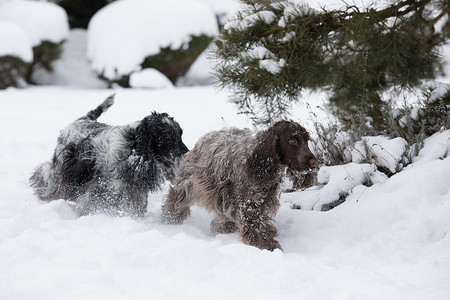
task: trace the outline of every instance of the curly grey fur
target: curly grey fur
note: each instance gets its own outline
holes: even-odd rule
[[[275,239],[277,230],[273,223],[273,219],[279,206],[277,196],[282,178],[282,170],[287,167],[297,171],[307,171],[316,166],[316,159],[309,149],[307,144],[309,137],[305,129],[296,122],[280,121],[267,130],[254,134],[250,131],[233,128],[210,133],[200,138],[193,150],[185,155],[181,161],[175,184],[170,190],[163,208],[163,221],[174,224],[180,223],[190,215],[190,206],[197,203],[214,213],[215,217],[211,224],[212,231],[216,233],[229,233],[238,231],[243,242],[264,249],[273,250],[281,246]]]
[[[102,212],[114,215],[128,214],[134,216],[141,216],[146,212],[148,192],[152,192],[158,189],[165,179],[173,180],[176,168],[182,155],[188,151],[181,138],[182,131],[178,123],[166,114],[154,112],[142,120],[129,125],[121,126],[112,126],[97,122],[97,118],[113,104],[114,94],[96,108],[72,123],[60,133],[52,160],[39,165],[30,179],[30,183],[39,199],[47,201],[59,199],[64,199],[75,202],[77,211],[83,215]]]

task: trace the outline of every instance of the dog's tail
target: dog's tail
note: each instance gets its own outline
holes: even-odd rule
[[[97,120],[100,116],[103,113],[108,110],[109,107],[113,105],[114,101],[115,94],[112,94],[105,100],[96,108],[95,109],[88,112],[83,118],[86,118],[93,121]]]

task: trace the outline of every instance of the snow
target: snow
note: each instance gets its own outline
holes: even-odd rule
[[[274,75],[278,74],[281,70],[286,64],[285,60],[283,59],[278,60],[270,59],[262,59],[264,60],[260,60],[259,63],[260,68],[264,69],[270,73]]]
[[[154,111],[167,112],[180,123],[184,131],[183,139],[190,149],[204,133],[227,126],[245,127],[251,125],[244,116],[236,114],[235,107],[227,102],[227,95],[208,87],[200,87],[154,90],[119,89],[114,91],[105,89],[73,89],[66,87],[31,87],[27,89],[9,89],[0,92],[3,108],[0,112],[2,144],[4,150],[0,154],[0,179],[2,183],[0,197],[0,299],[107,299],[133,299],[149,297],[153,299],[247,299],[446,299],[450,294],[450,234],[450,185],[450,157],[443,159],[443,148],[438,154],[433,145],[437,144],[449,151],[449,130],[431,137],[419,155],[420,161],[388,179],[380,180],[369,187],[362,185],[364,174],[374,174],[373,166],[353,164],[345,167],[351,176],[338,174],[344,169],[324,169],[322,179],[332,187],[345,187],[349,194],[346,202],[327,212],[291,209],[292,199],[304,199],[309,191],[281,194],[281,207],[276,217],[279,239],[284,251],[269,252],[241,244],[236,234],[210,236],[208,227],[212,217],[200,207],[194,207],[192,215],[183,225],[163,225],[159,223],[160,207],[168,186],[158,193],[150,195],[149,213],[144,219],[98,215],[77,217],[70,206],[62,200],[49,203],[41,202],[33,196],[27,181],[35,165],[50,158],[58,133],[66,124],[94,107],[113,92],[117,92],[115,105],[101,117],[100,121],[117,125],[133,122]],[[304,109],[294,111],[294,119],[304,118]],[[311,107],[319,103],[321,97],[311,96]]]
[[[32,46],[34,47],[39,45],[44,41],[49,41],[55,43],[59,43],[67,38],[69,30],[67,15],[63,8],[52,3],[20,0],[5,1],[0,2],[0,20],[11,22],[21,27],[28,35]]]
[[[407,142],[402,138],[399,137],[392,139],[382,136],[377,136],[375,137],[364,137],[362,141],[358,142],[355,147],[351,152],[353,162],[360,162],[369,157],[377,157],[377,165],[388,169],[394,174],[402,168],[401,162],[405,155]]]
[[[87,34],[85,29],[72,29],[69,33],[67,40],[62,46],[62,51],[61,58],[52,63],[53,72],[49,72],[44,69],[34,70],[32,79],[38,84],[43,85],[52,85],[72,87],[95,88],[106,88],[106,83],[98,78],[90,68],[89,62],[86,56],[86,44]]]
[[[389,178],[370,164],[359,163],[358,153],[353,151],[353,162],[345,165],[320,168],[318,175],[318,185],[304,191],[280,194],[281,207],[275,219],[282,251],[269,252],[241,244],[236,233],[210,236],[209,227],[212,216],[200,207],[193,207],[191,217],[182,225],[164,225],[159,222],[162,201],[168,190],[167,183],[160,192],[149,195],[148,215],[141,219],[100,215],[78,217],[70,205],[62,200],[47,203],[37,200],[27,183],[34,167],[51,157],[59,131],[72,121],[96,106],[112,93],[116,93],[116,102],[98,121],[116,125],[128,124],[144,117],[153,111],[167,112],[179,122],[184,131],[183,140],[190,149],[204,133],[224,127],[251,127],[251,122],[228,101],[228,95],[209,86],[150,89],[107,89],[89,71],[85,51],[86,31],[74,30],[69,34],[62,59],[55,63],[55,75],[40,73],[37,77],[50,86],[0,90],[0,132],[2,149],[0,158],[0,299],[322,299],[421,299],[439,300],[450,299],[450,130],[439,132],[426,139],[423,147],[409,165]],[[326,92],[303,93],[301,102],[294,105],[291,118],[311,130],[313,120],[327,121],[331,116],[323,109]],[[402,140],[367,136],[365,140],[374,152],[386,159],[385,167],[390,168],[400,162],[405,148]],[[209,66],[204,53],[183,79],[192,84],[207,73]],[[347,195],[346,201],[330,211],[320,211],[340,198],[341,193]],[[254,52],[263,59],[272,59],[263,48]],[[158,34],[141,29],[135,36]],[[174,21],[177,14],[170,10],[165,17]],[[0,0],[0,12],[7,1]],[[359,155],[366,149],[358,144]],[[147,79],[146,71],[138,74]]]
[[[275,21],[276,20],[276,16],[273,12],[269,11],[259,11],[259,12],[249,15],[245,16],[241,19],[236,20],[232,19],[224,25],[224,29],[227,30],[238,30],[242,31],[246,29],[255,25],[258,21],[262,21],[267,24],[269,24]]]
[[[0,20],[0,39],[2,42],[0,45],[0,56],[6,56],[8,55],[17,57],[21,59],[25,62],[30,63],[33,61],[33,53],[30,41],[28,36],[24,30],[20,27],[13,23]]]
[[[242,53],[242,57],[244,60],[248,60],[259,59],[259,60],[272,58],[276,58],[276,56],[269,50],[263,46],[257,46],[250,49],[246,52]]]
[[[168,88],[173,87],[172,82],[163,74],[157,70],[152,68],[148,68],[141,71],[133,72],[130,77],[130,86],[134,88]]]
[[[214,65],[213,61],[209,59],[211,52],[211,46],[205,50],[196,60],[191,66],[186,74],[178,79],[176,83],[177,86],[183,86],[206,85],[210,85],[214,83],[214,78],[212,74],[213,70],[213,65]]]
[[[428,162],[439,159],[443,159],[444,157],[449,156],[450,142],[450,131],[446,131],[442,133],[437,133],[426,139],[424,143],[423,147],[419,152],[418,156],[413,158],[413,165],[416,165],[422,163]]]
[[[177,49],[189,42],[192,36],[206,35],[212,37],[218,35],[218,26],[214,13],[206,6],[200,2],[193,0],[168,0],[164,1],[150,0],[128,0],[114,2],[98,11],[90,21],[88,29],[87,54],[95,71],[110,79],[115,79],[141,69],[140,65],[146,57],[159,53],[160,48],[170,47],[172,49]]]
[[[295,39],[296,33],[295,31],[291,31],[291,32],[286,33],[285,37],[279,40],[283,43],[286,43],[293,39],[294,37]]]
[[[240,1],[238,0],[219,0],[221,1],[213,0],[197,0],[200,1],[206,5],[212,10],[213,10],[216,15],[218,19],[220,24],[222,24],[226,23],[227,19],[231,17],[240,9],[241,5]]]
[[[259,67],[269,72],[274,75],[279,73],[286,64],[285,59],[277,59],[274,53],[269,50],[263,46],[256,46],[252,48],[241,54],[242,59],[247,61],[254,60],[258,60]]]

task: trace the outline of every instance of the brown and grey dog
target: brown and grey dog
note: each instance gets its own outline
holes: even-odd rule
[[[306,130],[296,122],[281,121],[276,123],[268,129],[254,134],[249,130],[242,130],[234,128],[209,133],[202,137],[197,143],[192,151],[186,154],[181,161],[179,170],[175,181],[175,185],[171,187],[163,208],[163,221],[167,223],[176,224],[185,220],[190,214],[190,206],[197,203],[214,213],[215,217],[211,223],[211,228],[214,233],[230,233],[238,231],[241,239],[244,243],[263,249],[273,250],[281,247],[279,243],[275,238],[277,230],[273,223],[273,219],[279,207],[277,196],[285,167],[291,170],[299,172],[307,172],[316,167],[317,160],[308,147],[309,136]]]

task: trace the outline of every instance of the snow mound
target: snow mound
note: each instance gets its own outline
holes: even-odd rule
[[[54,43],[58,43],[66,39],[69,32],[69,28],[67,15],[64,9],[54,3],[17,0],[13,1],[8,1],[0,2],[0,20],[8,21],[21,27],[28,35],[32,46],[38,46],[44,41],[48,41]]]
[[[30,40],[26,32],[20,27],[13,23],[0,20],[0,56],[6,56],[8,55],[17,57],[21,59],[25,62],[30,63],[33,61],[33,53]]]
[[[418,156],[413,158],[413,165],[421,164],[423,163],[432,161],[438,159],[443,159],[450,155],[450,130],[447,130],[441,133],[436,133],[425,140],[423,148],[420,150]]]
[[[131,74],[130,79],[130,86],[134,88],[152,88],[156,89],[173,87],[172,82],[163,74],[157,70],[153,68],[148,68],[141,71],[135,72]]]
[[[91,20],[88,27],[87,55],[91,62],[91,67],[97,72],[110,79],[115,79],[141,69],[140,65],[146,57],[159,53],[161,48],[169,47],[173,49],[177,49],[189,42],[192,36],[206,35],[212,37],[218,35],[218,26],[214,13],[206,6],[198,1],[190,0],[168,0],[164,1],[148,0],[129,0],[127,1],[118,1],[110,4],[98,11]]]
[[[42,68],[35,70],[32,77],[33,81],[40,85],[54,85],[70,87],[99,88],[106,87],[106,83],[100,80],[94,72],[90,68],[89,62],[86,56],[86,30],[82,29],[73,29],[70,32],[66,42],[62,46],[62,53],[60,58],[52,63],[53,72],[49,72]]]
[[[317,178],[318,183],[324,187],[318,189],[314,187],[304,192],[300,192],[301,196],[289,200],[293,206],[305,210],[328,210],[344,202],[347,197],[352,193],[355,187],[371,185],[384,182],[388,179],[386,175],[378,171],[375,165],[371,164],[366,164],[348,163],[350,164],[335,166],[327,166],[321,167],[318,173]]]
[[[362,141],[357,142],[351,153],[353,162],[359,163],[367,158],[373,158],[376,162],[377,166],[383,167],[394,173],[398,172],[403,166],[401,162],[406,150],[407,141],[402,138],[396,138],[392,139],[382,136],[378,136],[374,137],[364,137]]]

